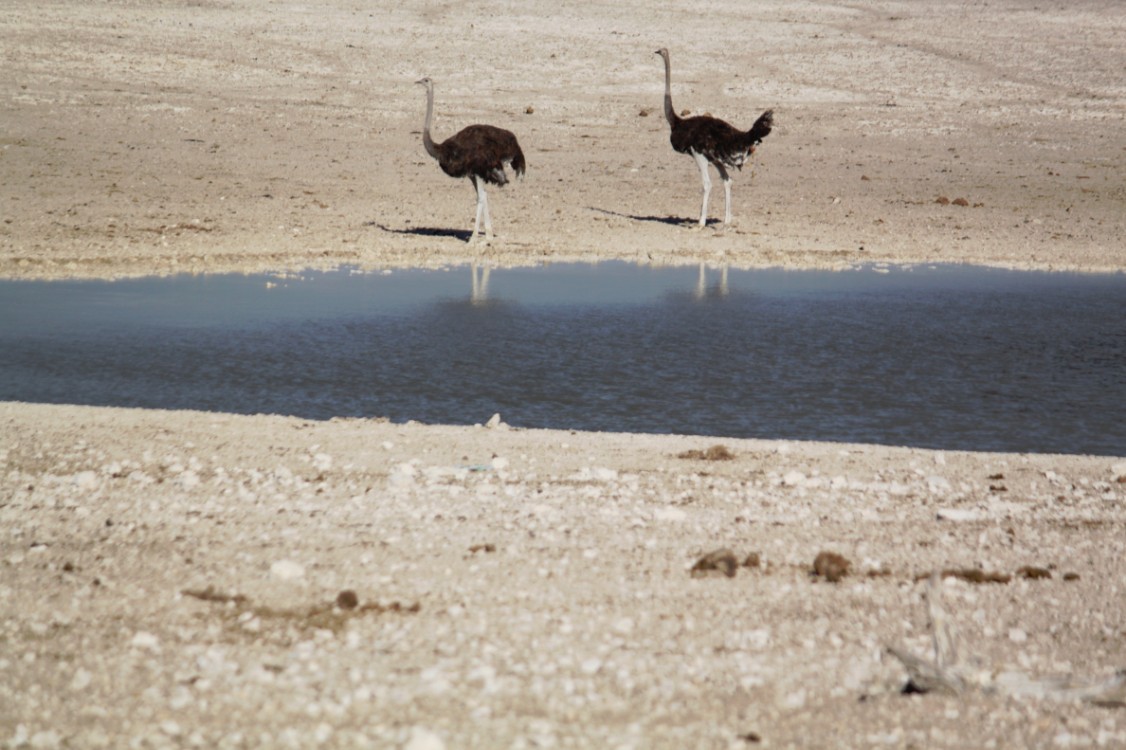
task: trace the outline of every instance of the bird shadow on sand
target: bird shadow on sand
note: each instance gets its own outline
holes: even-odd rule
[[[594,207],[588,207],[589,210],[606,215],[633,220],[634,221],[660,223],[673,226],[694,226],[698,223],[696,219],[673,216],[640,215],[623,213]],[[709,219],[707,224],[718,223],[718,220]]]
[[[450,237],[465,241],[469,241],[471,233],[470,230],[465,230],[435,227],[413,227],[393,228],[381,223],[372,221],[365,222],[365,226],[374,226],[385,232],[400,234],[430,237]]]

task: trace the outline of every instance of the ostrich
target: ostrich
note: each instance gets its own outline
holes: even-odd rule
[[[485,186],[487,182],[501,187],[509,182],[504,167],[511,166],[517,176],[524,176],[525,160],[515,135],[510,131],[492,126],[479,124],[470,125],[440,144],[436,144],[431,138],[430,129],[433,112],[433,81],[427,76],[416,82],[426,88],[427,105],[423,135],[423,144],[428,154],[437,160],[442,170],[448,175],[457,178],[469,176],[476,192],[477,206],[473,231],[469,239],[470,244],[476,240],[483,213],[484,219],[486,243],[492,242],[492,229]]]
[[[671,128],[671,143],[675,151],[691,155],[695,159],[700,170],[703,186],[703,194],[699,225],[700,229],[706,225],[708,202],[712,184],[708,172],[708,162],[715,166],[723,182],[725,194],[725,211],[724,226],[729,225],[732,219],[731,202],[731,179],[726,168],[731,166],[739,170],[749,160],[759,144],[772,130],[773,110],[767,110],[758,119],[749,131],[743,132],[724,121],[707,115],[684,118],[679,117],[673,108],[671,94],[671,74],[669,52],[665,47],[655,52],[663,58],[665,69],[664,111]]]

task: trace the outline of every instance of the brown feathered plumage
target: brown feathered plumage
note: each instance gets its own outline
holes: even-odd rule
[[[526,168],[525,158],[516,137],[511,131],[489,125],[477,124],[468,126],[441,143],[434,143],[430,131],[433,113],[433,82],[429,77],[416,82],[426,87],[427,107],[422,141],[428,154],[437,160],[444,173],[455,178],[469,177],[477,193],[477,212],[471,242],[476,238],[483,213],[487,242],[493,238],[484,184],[503,186],[509,182],[505,168],[510,166],[518,177],[524,175]]]
[[[662,57],[665,65],[665,84],[664,111],[671,128],[670,141],[675,151],[693,156],[699,166],[703,183],[703,201],[699,223],[702,228],[706,223],[707,206],[711,183],[706,169],[709,163],[715,166],[724,183],[726,200],[724,224],[729,224],[731,220],[731,181],[726,169],[732,167],[739,169],[750,160],[756,149],[771,131],[773,123],[773,110],[766,110],[748,131],[741,131],[723,120],[706,115],[682,118],[676,114],[671,97],[671,68],[668,50],[663,48],[655,52]]]

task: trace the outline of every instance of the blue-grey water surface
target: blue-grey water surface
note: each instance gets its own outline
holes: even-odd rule
[[[0,400],[284,414],[320,419],[338,416],[382,416],[395,420],[472,425],[498,412],[513,426],[862,442],[958,449],[1126,455],[1126,275],[1051,274],[950,266],[841,271],[709,270],[703,280],[695,267],[659,268],[609,263],[495,270],[483,278],[468,268],[376,274],[308,272],[292,279],[261,276],[188,276],[103,282],[0,282]]]

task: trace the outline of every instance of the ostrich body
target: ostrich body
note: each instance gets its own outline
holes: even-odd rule
[[[725,194],[725,226],[731,224],[731,180],[727,168],[741,169],[751,158],[757,147],[772,130],[773,110],[766,110],[748,131],[741,131],[724,121],[707,115],[682,118],[677,115],[673,107],[671,95],[671,69],[668,49],[662,48],[656,52],[664,60],[665,78],[664,111],[671,128],[670,141],[675,151],[691,155],[699,167],[703,185],[703,193],[699,227],[705,227],[711,183],[707,168],[709,163],[715,166],[723,182]]]
[[[432,141],[430,130],[433,113],[433,81],[427,77],[416,82],[426,88],[427,105],[423,135],[423,144],[428,154],[437,160],[442,170],[448,175],[456,178],[469,177],[474,187],[477,198],[476,218],[469,242],[475,242],[483,216],[487,244],[492,240],[492,228],[485,188],[486,183],[502,186],[508,183],[505,167],[510,166],[518,176],[524,176],[525,160],[515,135],[507,130],[488,125],[478,124],[470,125],[441,143]]]

